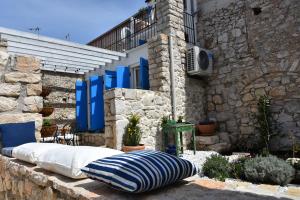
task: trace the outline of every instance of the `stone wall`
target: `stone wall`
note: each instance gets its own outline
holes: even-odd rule
[[[75,120],[75,115],[76,117],[75,110],[76,103],[75,94],[75,86],[76,80],[82,78],[82,75],[73,74],[67,73],[55,72],[43,71],[42,82],[44,87],[47,87],[51,88],[51,92],[44,100],[45,106],[54,106],[54,112],[48,118],[53,119],[57,123],[59,127],[63,126],[65,124]]]
[[[15,123],[22,122],[35,121],[36,131],[36,137],[38,141],[40,138],[40,132],[42,124],[42,117],[39,113],[43,107],[43,98],[39,96],[42,90],[40,64],[39,60],[32,57],[14,56],[9,56],[6,50],[7,45],[5,41],[0,41],[0,124],[7,123]]]
[[[171,34],[173,38],[173,51],[174,73],[175,80],[174,82],[175,86],[176,116],[184,116],[184,120],[195,123],[204,118],[204,108],[203,110],[205,87],[203,81],[196,79],[187,76],[185,68],[185,59],[187,47],[185,40],[183,21],[183,0],[157,0],[157,27],[158,35],[153,38],[149,41],[149,48],[148,52],[149,56],[149,69],[151,90],[164,92],[166,97],[170,98],[171,85],[170,76],[170,51],[169,49],[170,45],[168,40]]]
[[[147,149],[161,149],[161,141],[162,137],[160,129],[161,116],[168,116],[170,113],[170,104],[166,102],[170,101],[164,97],[163,93],[159,92],[145,90],[131,89],[121,89],[117,88],[110,90],[106,91],[104,96],[105,102],[105,132],[106,146],[113,148],[121,149],[122,145],[122,138],[124,133],[124,129],[128,122],[128,117],[132,114],[136,114],[141,117],[140,124],[141,129],[142,133],[142,138],[141,143],[145,144]]]
[[[102,133],[98,134],[100,133],[82,133],[80,136],[80,145],[91,146],[104,146],[105,144],[105,135]]]
[[[214,55],[214,69],[213,74],[210,78],[208,88],[208,105],[210,117],[216,118],[222,131],[230,132],[231,143],[237,143],[240,136],[252,135],[257,133],[252,115],[257,112],[257,101],[260,96],[266,94],[271,97],[273,115],[279,128],[279,134],[272,142],[272,150],[289,150],[290,146],[289,133],[293,134],[300,139],[300,83],[300,68],[299,64],[300,52],[300,0],[247,0],[205,1],[199,0],[199,7],[197,30],[200,46],[211,50]]]
[[[0,199],[3,200],[54,200],[86,200],[95,198],[97,196],[101,199],[100,197],[101,191],[99,195],[94,192],[95,186],[98,186],[107,189],[105,185],[100,185],[100,183],[89,179],[79,180],[75,180],[56,174],[50,172],[37,167],[34,165],[0,155]]]

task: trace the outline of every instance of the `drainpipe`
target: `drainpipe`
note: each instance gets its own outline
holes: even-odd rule
[[[171,33],[169,36],[169,43],[170,61],[170,72],[171,90],[171,100],[172,112],[172,116],[173,120],[175,120],[177,119],[176,112],[176,106],[175,89],[175,85],[174,68],[174,61],[173,44],[173,38],[174,34]]]

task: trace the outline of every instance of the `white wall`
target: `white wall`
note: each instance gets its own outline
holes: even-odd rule
[[[93,75],[96,75],[101,76],[105,74],[105,70],[110,70],[114,71],[116,67],[121,65],[124,66],[134,66],[139,65],[140,57],[142,57],[146,59],[148,59],[148,45],[146,44],[139,46],[126,52],[126,57],[124,57],[117,61],[115,61],[102,67],[94,71],[91,71],[85,74],[85,80],[87,81],[87,85],[89,89],[89,77]],[[89,91],[88,89],[87,94],[88,100],[87,98],[88,106],[88,113],[90,113],[90,106]],[[90,117],[88,114],[88,127],[90,127]]]
[[[139,46],[126,52],[126,57],[124,57],[111,63],[109,63],[94,71],[91,71],[85,74],[85,79],[88,80],[88,77],[92,75],[100,75],[98,76],[104,75],[105,71],[106,70],[110,70],[114,71],[116,68],[116,66],[121,66],[119,65],[126,66],[134,66],[138,64],[139,64],[140,57],[142,57],[146,59],[148,59],[148,47],[147,42],[146,44]]]

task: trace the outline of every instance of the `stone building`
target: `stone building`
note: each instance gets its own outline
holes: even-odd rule
[[[199,142],[206,147],[219,150],[234,148],[246,138],[257,135],[256,125],[253,116],[257,111],[257,101],[260,96],[267,95],[271,98],[273,121],[278,125],[276,131],[277,135],[272,139],[272,150],[278,151],[291,150],[291,133],[298,139],[300,138],[299,110],[300,106],[299,73],[300,69],[299,64],[300,40],[299,29],[300,5],[298,0],[261,0],[257,1],[247,0],[227,0],[223,1],[211,0],[186,1],[180,0],[156,0],[156,35],[148,39],[146,47],[148,51],[150,92],[128,89],[116,89],[106,92],[105,97],[106,127],[105,131],[106,145],[120,148],[122,135],[127,122],[128,115],[134,111],[142,116],[141,124],[144,132],[143,141],[147,146],[152,147],[159,145],[161,136],[159,128],[162,115],[184,116],[185,120],[196,123],[207,115],[218,122],[218,135],[210,138],[198,138]],[[199,78],[189,77],[186,72],[186,50],[195,44],[211,51],[214,56],[213,72],[210,76]],[[196,42],[192,44],[187,41],[186,22],[184,13],[191,7],[194,19]],[[172,86],[171,74],[170,65],[174,67],[174,85]],[[172,103],[172,90],[175,95],[175,101]],[[98,46],[95,40],[91,45]],[[204,113],[206,107],[209,113]],[[251,141],[246,139],[247,144]],[[159,111],[164,111],[161,115]]]
[[[241,139],[258,134],[253,116],[257,111],[257,100],[262,95],[268,95],[271,99],[271,108],[278,134],[272,139],[272,149],[276,151],[282,151],[291,149],[291,133],[298,141],[300,137],[300,69],[299,64],[300,44],[300,2],[296,0],[226,0],[222,1],[214,0],[156,0],[155,14],[151,11],[151,18],[147,21],[140,20],[140,14],[134,15],[134,25],[130,19],[115,28],[92,41],[89,45],[116,51],[126,52],[126,56],[120,54],[118,58],[111,62],[103,65],[101,69],[87,71],[84,76],[74,75],[63,73],[42,71],[40,83],[52,86],[55,90],[43,101],[56,106],[55,112],[51,117],[64,121],[71,120],[75,117],[75,81],[80,78],[88,82],[89,76],[94,75],[105,76],[105,70],[114,70],[117,65],[129,66],[131,71],[131,84],[129,88],[116,88],[104,90],[105,133],[85,134],[87,144],[101,143],[114,148],[121,148],[124,128],[127,124],[129,115],[135,113],[141,115],[141,126],[143,133],[142,141],[149,148],[161,149],[161,137],[160,123],[163,116],[172,116],[176,118],[183,116],[185,121],[196,123],[208,116],[218,123],[218,135],[211,137],[197,137],[198,149],[211,149],[221,151],[233,149],[244,141]],[[191,77],[186,72],[186,51],[195,45],[210,50],[213,54],[213,71],[211,75],[203,77]],[[139,89],[137,72],[140,58],[148,59],[149,69],[149,88],[143,90]],[[109,43],[108,35],[112,34],[114,30],[119,31]],[[6,96],[4,100],[14,104],[16,100]],[[187,135],[184,143],[189,144],[191,135]],[[16,110],[21,111],[21,106],[13,106]]]
[[[237,143],[240,136],[256,134],[255,123],[252,116],[257,112],[257,101],[260,95],[268,95],[271,99],[271,108],[275,122],[278,126],[278,133],[272,141],[272,150],[291,150],[290,133],[300,140],[300,117],[299,113],[300,105],[300,78],[299,73],[300,37],[299,32],[300,2],[291,0],[278,1],[274,0],[260,1],[243,0],[225,1],[198,1],[199,11],[197,15],[197,29],[199,45],[210,50],[214,53],[214,69],[213,74],[209,79],[207,87],[207,99],[210,117],[216,118],[219,124],[219,130],[229,132],[231,144]]]

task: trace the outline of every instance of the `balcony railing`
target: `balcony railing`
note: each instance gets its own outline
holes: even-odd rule
[[[155,8],[151,9],[144,9],[140,11],[136,14],[123,22],[109,31],[103,34],[89,43],[88,45],[111,50],[116,51],[123,52],[131,49],[141,45],[147,42],[151,38],[156,35],[157,28],[156,27],[156,17]],[[185,12],[184,15],[184,20],[185,40],[189,43],[195,44],[194,23],[194,18],[192,15]]]
[[[89,43],[89,45],[101,48],[122,52],[136,47],[147,42],[147,40],[151,38],[156,35],[156,22],[155,9],[144,9],[139,12],[130,18],[120,24],[109,31],[103,34],[94,40]]]

